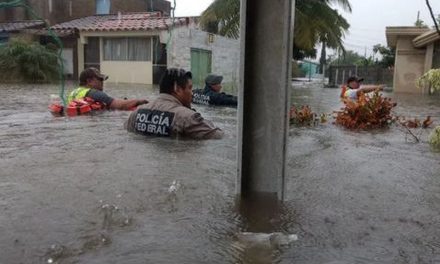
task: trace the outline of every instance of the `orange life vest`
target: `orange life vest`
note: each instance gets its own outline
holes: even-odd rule
[[[347,85],[342,85],[341,87],[341,91],[340,98],[344,98],[345,97],[345,93],[349,88],[348,89]]]
[[[63,106],[59,104],[52,104],[49,106],[49,110],[53,115],[57,116],[64,115],[64,111],[68,116],[72,116],[83,115],[89,113],[93,111],[104,110],[105,108],[105,104],[95,101],[92,99],[88,97],[84,97],[83,99],[76,99],[71,101],[67,106],[65,111]]]

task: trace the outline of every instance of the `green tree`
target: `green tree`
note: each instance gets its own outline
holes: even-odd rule
[[[305,57],[316,57],[315,45],[320,42],[324,42],[326,47],[344,49],[342,42],[342,38],[349,27],[348,23],[336,10],[331,8],[332,3],[338,4],[347,10],[351,12],[351,7],[348,0],[297,0],[295,7],[295,28],[293,57],[296,59],[301,59]],[[202,13],[200,22],[203,29],[216,34],[224,35],[229,37],[238,38],[239,34],[240,4],[240,0],[216,0]]]
[[[420,19],[420,11],[418,11],[417,16],[417,18],[414,24],[414,26],[419,27],[426,27],[426,25],[424,21]]]
[[[328,63],[331,65],[365,65],[366,61],[368,61],[368,59],[363,56],[362,56],[355,52],[350,50],[346,50],[345,52],[340,51],[338,56],[332,58],[332,60]]]
[[[426,25],[424,21],[420,19],[417,19],[414,24],[414,26],[419,27],[426,27]]]
[[[209,32],[233,38],[239,38],[240,20],[240,0],[214,0],[208,8],[202,13],[200,23],[203,29]]]
[[[52,50],[45,47],[36,42],[29,43],[18,39],[16,39],[0,46],[0,78],[4,81],[22,81],[34,83],[39,82],[49,82],[57,78],[59,69],[58,60],[56,50]]]
[[[386,68],[394,66],[395,58],[395,49],[384,46],[380,44],[377,44],[373,46],[373,50],[374,54],[380,53],[378,54],[380,54],[382,58],[377,63],[383,67]]]

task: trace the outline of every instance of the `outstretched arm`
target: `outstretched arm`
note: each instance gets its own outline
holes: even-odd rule
[[[148,103],[148,101],[143,99],[132,99],[126,100],[118,99],[114,99],[110,105],[109,106],[110,109],[115,110],[129,110],[140,105]]]
[[[235,106],[237,106],[237,97],[235,96],[223,93],[212,93],[214,94],[210,95],[210,103],[216,105]]]
[[[357,90],[357,94],[358,96],[362,93],[368,93],[377,90],[382,91],[385,86],[386,85],[363,85]]]

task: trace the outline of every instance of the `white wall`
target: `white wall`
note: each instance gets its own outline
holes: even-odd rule
[[[224,79],[223,83],[228,84],[232,84],[236,87],[238,86],[240,47],[239,40],[226,38],[215,34],[213,43],[208,43],[208,37],[209,33],[190,27],[180,27],[173,30],[172,37],[168,49],[167,57],[168,63],[168,67],[175,67],[187,70],[191,70],[191,48],[194,48],[208,50],[212,52],[212,73],[223,75]],[[167,43],[169,35],[164,32],[161,36],[161,42]]]

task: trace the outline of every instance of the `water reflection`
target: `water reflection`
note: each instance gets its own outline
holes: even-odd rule
[[[294,222],[293,215],[287,211],[283,203],[279,201],[276,194],[254,193],[245,195],[237,199],[237,212],[241,215],[243,230],[235,234],[235,239],[233,247],[239,250],[239,263],[259,263],[263,264],[274,263],[280,263],[282,251],[287,248],[298,239],[297,234],[290,234],[285,224]]]

